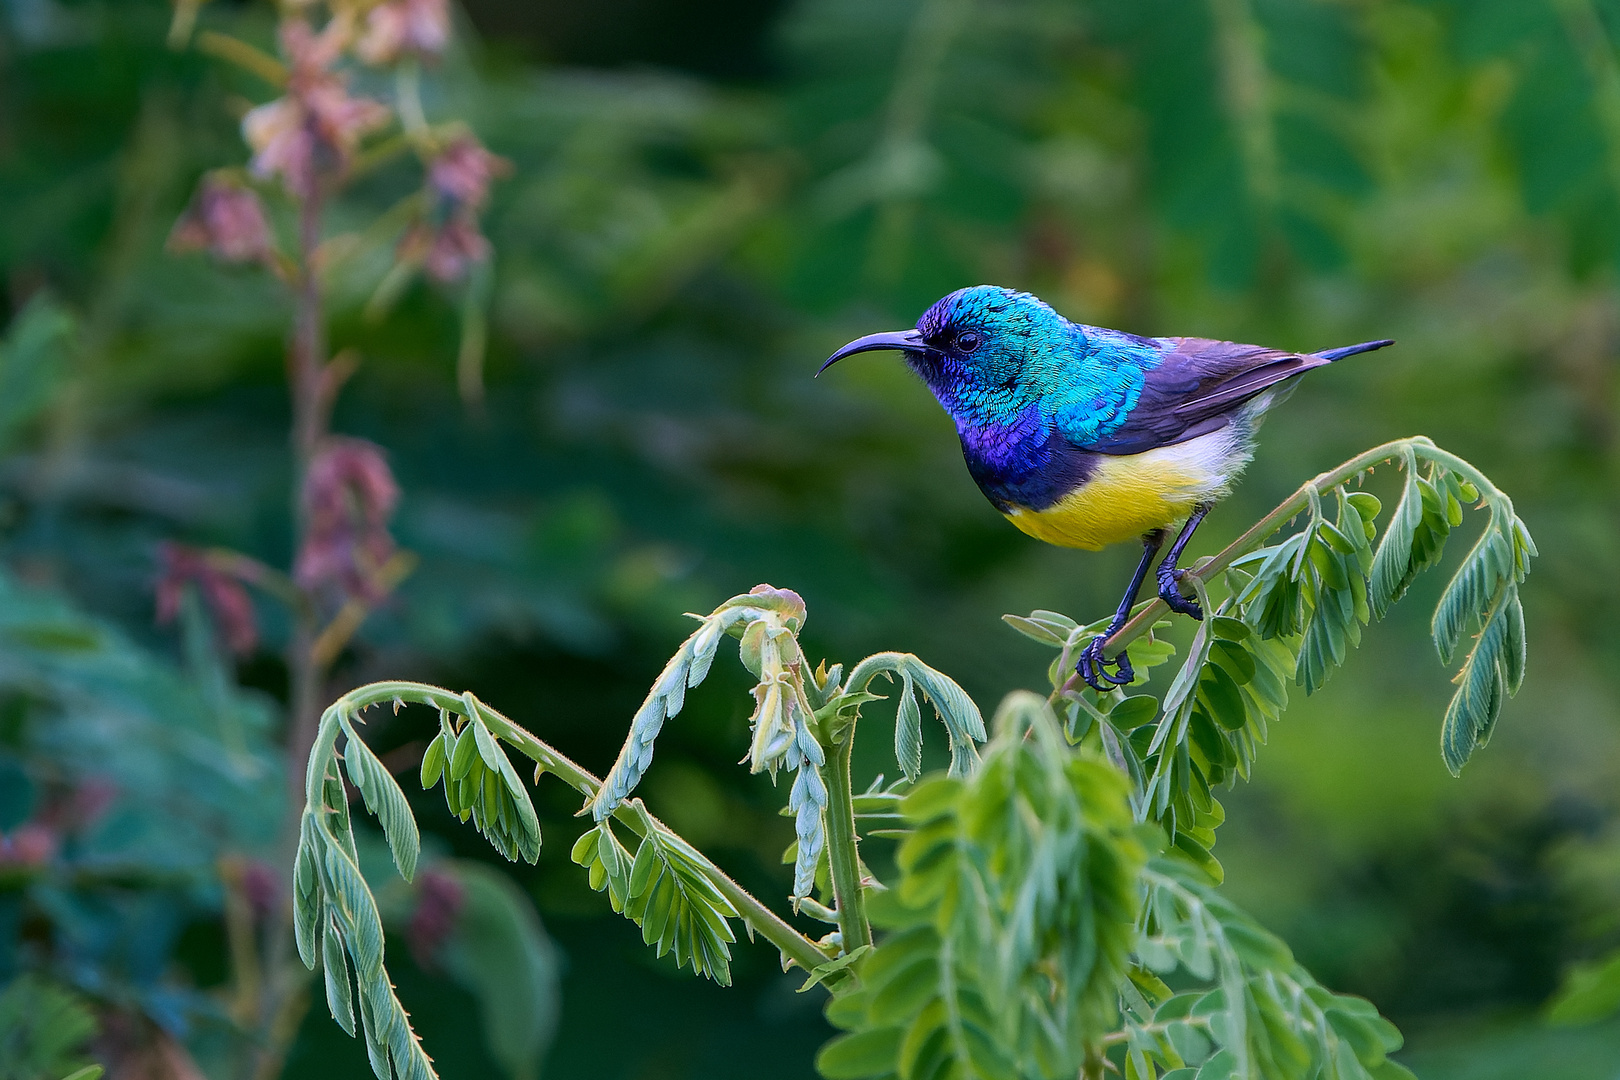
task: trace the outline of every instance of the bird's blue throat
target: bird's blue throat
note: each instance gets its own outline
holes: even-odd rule
[[[1006,421],[982,419],[968,412],[952,412],[970,475],[996,508],[1004,513],[1017,505],[1041,510],[1056,503],[1063,495],[1085,481],[1092,471],[1092,455],[1070,453],[1061,437],[1043,417],[1039,402],[1031,402]]]

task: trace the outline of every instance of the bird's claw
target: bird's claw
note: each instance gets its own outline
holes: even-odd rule
[[[1104,644],[1110,635],[1104,634],[1093,638],[1080,652],[1076,667],[1077,673],[1092,689],[1103,692],[1114,686],[1126,685],[1133,681],[1134,675],[1127,653],[1123,650],[1111,660],[1102,655]],[[1117,665],[1118,673],[1111,673],[1106,669],[1109,664]]]
[[[1158,578],[1159,596],[1172,611],[1189,616],[1197,620],[1202,620],[1203,612],[1197,600],[1182,595],[1178,583],[1188,571],[1180,568],[1161,568]]]

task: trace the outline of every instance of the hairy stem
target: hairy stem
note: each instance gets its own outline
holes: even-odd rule
[[[1188,574],[1206,585],[1238,559],[1259,547],[1269,536],[1322,495],[1375,465],[1400,457],[1409,447],[1420,456],[1466,476],[1484,493],[1503,498],[1493,484],[1468,463],[1440,449],[1426,436],[1412,436],[1376,446],[1313,478],[1214,556],[1199,562]],[[1116,656],[1170,610],[1164,601],[1156,598],[1138,610],[1105,644],[1105,654]],[[1077,674],[1072,674],[1054,698],[1078,688],[1081,684]]]
[[[842,740],[833,743],[824,774],[828,792],[826,819],[827,847],[839,929],[844,952],[872,944],[872,932],[866,912],[864,893],[861,884],[851,781],[851,761],[853,745],[853,724],[843,732]]]
[[[826,962],[828,958],[809,937],[799,932],[735,882],[701,852],[699,865],[708,881],[734,906],[746,923],[778,949],[786,959],[808,971]],[[490,731],[585,796],[588,803],[602,787],[600,779],[513,721],[475,698],[471,698]],[[375,704],[397,701],[413,701],[465,716],[467,705],[461,694],[417,682],[375,682],[348,692],[326,710],[335,727],[337,714],[352,714]],[[646,826],[641,816],[625,805],[618,807],[613,816],[638,836],[646,835]],[[697,850],[650,813],[647,818],[662,832],[681,841],[688,849]],[[315,791],[311,774],[305,779]]]

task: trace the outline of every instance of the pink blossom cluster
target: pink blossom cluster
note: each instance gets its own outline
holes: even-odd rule
[[[53,860],[59,847],[60,839],[56,831],[40,822],[25,822],[12,830],[10,834],[0,834],[0,868],[11,867],[38,868],[46,865]]]
[[[164,542],[159,547],[160,576],[156,589],[156,614],[159,625],[173,621],[178,616],[184,591],[188,586],[196,588],[214,619],[217,629],[230,651],[239,655],[251,653],[258,643],[258,632],[253,603],[242,582],[211,559],[206,551],[172,542]]]
[[[376,602],[383,596],[376,574],[396,550],[388,525],[399,500],[399,489],[381,449],[370,441],[354,438],[335,438],[328,441],[311,462],[304,481],[302,503],[306,519],[305,540],[295,562],[294,577],[308,591]]]
[[[430,203],[428,215],[409,229],[399,244],[399,258],[421,264],[428,275],[439,282],[450,282],[462,278],[472,264],[487,258],[491,247],[479,228],[478,215],[487,201],[492,180],[510,170],[507,161],[489,152],[472,134],[463,132],[450,140],[433,159],[428,168],[427,187]]]
[[[260,179],[278,176],[291,193],[304,198],[315,195],[321,171],[343,172],[350,164],[361,138],[387,123],[391,111],[379,101],[349,95],[346,77],[334,69],[349,42],[352,30],[349,20],[333,17],[319,33],[301,18],[287,18],[281,26],[281,49],[289,64],[286,94],[252,110],[242,120],[243,135],[254,152],[251,169]]]
[[[444,200],[457,208],[474,212],[481,211],[487,200],[492,179],[508,171],[508,162],[487,151],[472,134],[463,133],[451,140],[435,158],[429,168],[428,177],[430,188]]]

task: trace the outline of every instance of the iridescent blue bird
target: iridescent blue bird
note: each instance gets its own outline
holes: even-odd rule
[[[820,370],[854,353],[898,349],[955,422],[970,474],[991,503],[1023,532],[1051,544],[1091,550],[1139,537],[1145,553],[1107,630],[1084,646],[1076,669],[1091,687],[1131,682],[1133,674],[1127,655],[1104,658],[1103,643],[1125,623],[1150,566],[1177,520],[1184,524],[1157,570],[1158,595],[1175,611],[1202,619],[1199,605],[1181,593],[1179,559],[1203,516],[1229,489],[1252,456],[1256,428],[1266,410],[1283,398],[1303,372],[1394,343],[1382,340],[1305,354],[1200,338],[1149,338],[1071,322],[1032,294],[984,285],[957,290],[935,303],[911,330],[872,334],[850,342],[831,356]]]

